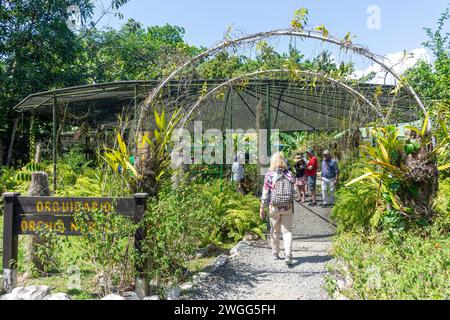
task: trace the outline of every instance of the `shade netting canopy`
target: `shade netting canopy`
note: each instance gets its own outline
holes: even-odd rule
[[[262,104],[271,128],[285,132],[292,131],[335,130],[352,125],[364,126],[378,119],[379,115],[373,108],[343,87],[335,83],[325,81],[315,82],[311,80],[296,81],[280,79],[259,78],[229,84],[203,101],[190,115],[189,122],[202,121],[202,128],[231,129],[246,129],[255,128],[257,105]],[[116,127],[119,115],[133,119],[148,96],[160,82],[156,81],[126,81],[103,83],[66,88],[31,94],[14,107],[16,111],[50,120],[55,106],[60,120],[63,114],[65,123],[74,125],[87,124],[94,127]],[[415,101],[406,90],[400,90],[393,96],[394,86],[357,83],[352,83],[351,87],[379,108],[384,114],[388,113],[390,123],[403,123],[417,120],[421,115],[420,110]],[[158,108],[164,107],[167,112],[179,108],[187,112],[200,99],[204,97],[206,93],[228,80],[192,80],[186,81],[172,81],[165,86],[157,100]]]

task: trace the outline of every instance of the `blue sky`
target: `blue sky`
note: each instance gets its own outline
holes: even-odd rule
[[[270,1],[266,0],[229,0],[225,1],[201,0],[173,0],[169,1],[155,0],[130,0],[130,2],[120,9],[125,19],[133,18],[147,26],[154,25],[161,25],[167,23],[182,26],[186,31],[185,40],[191,44],[208,47],[222,39],[228,25],[234,24],[234,28],[249,33],[266,30],[288,27],[293,15],[294,10],[300,7],[305,7],[309,9],[309,23],[313,26],[323,24],[329,29],[332,34],[342,37],[349,31],[358,36],[354,42],[368,47],[375,52],[384,55],[405,50],[411,50],[421,47],[421,43],[426,39],[423,27],[428,26],[434,27],[439,16],[449,4],[449,0],[430,0],[426,1],[410,0],[303,0],[299,1],[287,0]],[[369,15],[366,10],[372,5],[378,6],[381,14],[381,29],[369,29],[366,24]],[[118,27],[123,21],[106,18],[104,23],[108,23],[114,27]]]
[[[430,27],[434,29],[441,14],[450,4],[450,0],[338,0],[279,0],[275,1],[263,0],[229,0],[225,1],[189,0],[132,0],[120,9],[125,19],[121,20],[111,15],[103,19],[99,26],[109,26],[117,28],[129,18],[133,18],[146,26],[170,24],[186,28],[185,40],[191,45],[209,47],[221,41],[228,27],[232,25],[235,32],[251,33],[289,27],[295,10],[301,7],[309,8],[308,26],[312,28],[322,24],[335,36],[342,38],[349,32],[356,37],[353,42],[368,48],[373,52],[385,57],[385,63],[394,67],[395,72],[401,73],[421,59],[429,62],[433,60],[431,53],[423,48],[422,44],[427,38],[423,27]],[[386,75],[385,71],[366,59],[353,55],[346,56],[338,48],[315,41],[296,41],[296,47],[308,58],[314,58],[320,51],[329,50],[338,63],[351,61],[356,67],[355,76],[359,77],[372,72],[377,73],[373,83],[395,84],[394,78]],[[287,47],[289,39],[281,39],[271,43],[278,51],[284,51]],[[372,21],[374,10],[377,11],[378,28],[368,28],[368,21]],[[406,59],[402,52],[406,51],[413,54]]]

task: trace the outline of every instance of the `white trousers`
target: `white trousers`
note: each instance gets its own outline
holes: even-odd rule
[[[334,178],[328,178],[322,177],[322,192],[323,200],[324,204],[334,204],[335,200],[334,193],[335,193],[336,179]]]
[[[286,256],[292,257],[292,233],[293,211],[293,207],[286,211],[279,211],[270,205],[269,210],[269,214],[271,227],[270,234],[272,250],[272,254],[278,254],[280,250],[280,234],[284,235],[283,236],[285,255]]]

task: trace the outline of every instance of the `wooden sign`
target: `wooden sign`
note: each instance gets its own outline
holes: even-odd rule
[[[74,219],[74,214],[84,214],[88,215],[93,212],[98,211],[105,213],[114,212],[131,218],[137,222],[141,219],[143,213],[141,208],[136,200],[140,198],[120,198],[116,199],[108,198],[87,198],[65,197],[23,197],[17,196],[13,202],[14,218],[14,228],[13,232],[19,234],[28,234],[33,235],[41,225],[45,225],[50,229],[61,235],[80,235],[79,229]]]
[[[83,197],[61,197],[29,196],[23,197],[18,193],[3,193],[4,201],[3,250],[3,258],[4,280],[8,288],[15,285],[10,283],[16,267],[18,250],[18,235],[35,235],[40,226],[45,225],[56,234],[74,236],[80,235],[80,231],[75,220],[75,215],[78,214],[86,215],[88,220],[93,212],[98,212],[106,214],[111,213],[116,213],[132,219],[138,223],[143,217],[145,210],[147,194],[143,193],[134,195],[133,198],[105,198]],[[142,233],[138,230],[135,235],[135,243],[140,242]]]

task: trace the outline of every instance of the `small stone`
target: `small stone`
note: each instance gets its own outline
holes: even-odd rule
[[[31,286],[27,287],[18,287],[12,290],[11,294],[10,292],[9,300],[42,300],[46,297],[50,295],[51,291],[50,287],[46,286]]]
[[[200,285],[202,281],[205,281],[210,275],[210,273],[208,272],[200,272],[194,275],[192,280],[195,286]]]
[[[206,248],[203,248],[196,250],[194,258],[199,259],[205,257],[207,254],[207,250]]]
[[[101,299],[102,300],[126,300],[125,298],[117,294],[110,294],[106,296]]]
[[[349,288],[353,287],[354,282],[353,278],[349,275],[348,274],[345,278],[345,280],[347,288]]]
[[[183,291],[188,291],[192,290],[194,286],[192,282],[186,282],[184,283],[180,286],[180,289]]]
[[[68,294],[64,293],[54,293],[56,294],[52,294],[45,299],[47,300],[72,300],[72,299]]]
[[[160,300],[160,299],[158,295],[152,295],[154,296],[150,296],[144,297],[143,301],[144,300]]]
[[[134,292],[139,299],[143,299],[146,295],[146,294],[150,289],[150,285],[147,285],[146,279],[145,278],[137,277],[135,279],[135,290]]]
[[[345,281],[341,279],[338,279],[336,283],[339,290],[339,291],[343,291],[347,289],[347,285]]]
[[[0,294],[4,293],[4,279],[2,275],[0,275]]]
[[[179,297],[181,292],[181,288],[177,286],[171,288],[166,292],[167,300],[177,300]]]
[[[246,241],[241,241],[233,247],[230,251],[230,255],[234,255],[239,253],[244,247],[249,245],[250,244]]]
[[[257,241],[259,238],[260,237],[256,234],[252,232],[248,232],[248,234],[247,232],[243,238],[244,241]]]
[[[220,268],[227,263],[228,259],[228,256],[223,254],[219,256],[215,259],[213,266],[213,271],[214,271]]]
[[[134,292],[126,292],[123,294],[123,298],[126,300],[141,300],[138,295]]]

